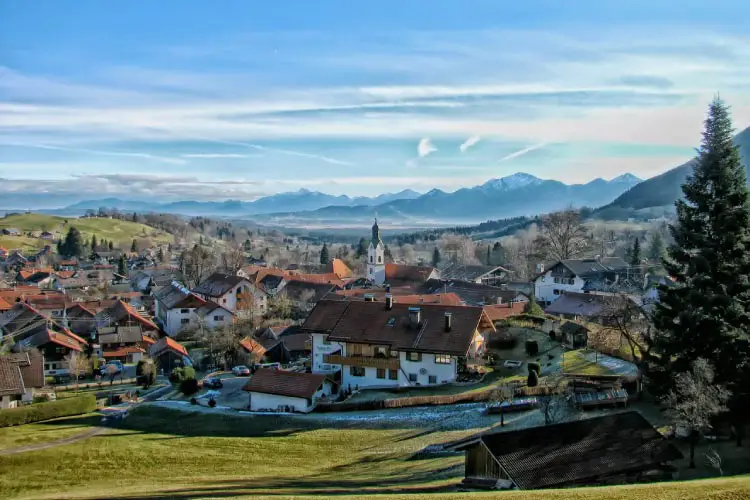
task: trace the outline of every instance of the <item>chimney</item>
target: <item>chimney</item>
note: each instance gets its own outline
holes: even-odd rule
[[[374,302],[375,300],[375,298],[373,294],[365,294],[364,297],[364,301],[367,302]]]
[[[444,312],[444,323],[446,333],[451,331],[452,323],[452,313],[448,312]]]
[[[393,296],[389,293],[388,292],[385,296],[385,302],[386,310],[390,310],[392,309],[393,301]]]
[[[501,305],[502,303],[502,298],[501,296],[497,296],[496,299],[496,305]]]
[[[421,311],[419,307],[409,307],[408,311],[409,315],[409,319],[410,325],[414,327],[418,327],[421,322]]]
[[[536,268],[536,272],[539,274],[543,273],[545,269],[544,268],[544,264],[542,263],[537,263]]]

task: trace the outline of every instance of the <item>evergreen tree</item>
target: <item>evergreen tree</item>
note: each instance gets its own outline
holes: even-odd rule
[[[323,264],[327,264],[329,261],[329,251],[327,246],[328,245],[324,243],[320,253],[320,263]]]
[[[491,254],[491,247],[488,243],[487,247],[486,258],[487,265],[490,266],[492,265]]]
[[[157,259],[158,257],[159,262],[164,262],[165,258],[164,251],[163,253],[163,249],[160,245],[158,252]]]
[[[750,357],[750,309],[750,197],[746,183],[746,175],[737,149],[732,142],[733,131],[728,107],[717,98],[711,103],[694,171],[683,186],[684,198],[676,202],[677,223],[670,227],[674,239],[664,263],[666,270],[677,282],[673,287],[661,287],[659,301],[655,307],[653,323],[659,334],[649,339],[651,351],[657,357],[650,362],[651,379],[665,389],[674,384],[675,374],[689,371],[694,361],[700,357],[707,358],[716,371],[716,384],[726,384],[733,394],[748,394],[750,387],[736,387],[740,380],[748,380],[747,374]]]
[[[79,257],[85,254],[85,248],[81,233],[74,227],[70,227],[60,248],[62,255],[69,257]]]
[[[124,255],[121,255],[120,259],[118,262],[118,274],[125,276],[127,275],[127,266],[126,262],[125,257]]]
[[[58,255],[64,255],[63,252],[63,242],[61,239],[57,241],[56,247]]]
[[[437,245],[434,249],[432,259],[432,265],[433,267],[437,267],[441,260],[441,256],[438,248]]]
[[[132,222],[137,223],[138,221],[137,215],[136,212],[133,212],[132,217]]]
[[[366,255],[367,255],[368,248],[366,240],[362,237],[359,241],[357,247],[356,256],[357,258],[361,258]]]
[[[630,257],[630,264],[634,266],[640,265],[641,261],[640,241],[638,237],[636,237],[633,245]]]
[[[110,240],[108,243],[108,248],[111,252],[114,248],[114,246],[113,241]]]
[[[131,246],[131,252],[137,252],[138,250],[137,243],[135,239],[133,239]]]
[[[535,294],[531,293],[529,296],[529,300],[524,308],[524,313],[535,316],[544,317],[544,310],[538,304],[536,301]]]
[[[91,239],[91,248],[92,252],[95,252],[97,248],[97,244],[98,246],[96,235],[94,234]]]
[[[647,255],[648,259],[656,262],[661,262],[665,254],[665,245],[664,240],[660,232],[656,231],[651,238],[651,239]]]

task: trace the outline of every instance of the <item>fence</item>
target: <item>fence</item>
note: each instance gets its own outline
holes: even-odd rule
[[[320,412],[334,412],[359,411],[420,406],[447,405],[474,402],[480,402],[489,400],[493,392],[493,388],[480,391],[449,395],[415,396],[380,400],[353,402],[325,403],[319,403],[316,407],[315,411]]]
[[[75,390],[80,390],[94,388],[100,388],[104,390],[111,385],[109,381],[104,379],[100,382],[90,382],[77,384],[71,384],[60,386],[54,386],[55,392],[61,392]],[[136,384],[136,378],[125,379],[115,380],[112,384],[113,386],[122,385]]]

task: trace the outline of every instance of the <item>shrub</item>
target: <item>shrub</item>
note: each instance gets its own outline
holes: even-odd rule
[[[181,367],[175,367],[170,374],[169,378],[170,382],[174,383],[178,383],[182,382],[185,378],[184,373],[184,369]]]
[[[524,314],[529,316],[542,317],[544,316],[544,311],[538,304],[535,299],[534,294],[531,294],[527,303],[524,308]]]
[[[194,397],[193,396],[190,400],[191,405],[197,405],[197,399]]]
[[[142,385],[144,390],[154,384],[156,377],[156,367],[151,359],[143,359],[138,362],[136,369],[136,381],[137,385]]]
[[[538,384],[538,375],[536,371],[531,370],[528,375],[527,382],[528,387],[536,387]]]
[[[45,376],[44,381],[45,385],[53,385],[55,382],[55,377],[51,376]]]
[[[216,402],[213,398],[211,398],[208,403],[209,407],[213,408],[215,407],[217,403]]]
[[[190,395],[196,393],[199,389],[198,385],[198,381],[193,378],[189,378],[182,381],[180,384],[179,390],[185,395]]]
[[[187,366],[183,368],[183,378],[186,379],[195,379],[196,377],[195,369],[193,367]]]
[[[9,409],[0,411],[0,427],[5,427],[19,425],[67,416],[77,415],[93,411],[96,407],[96,399],[93,393],[81,396],[68,398],[55,401],[39,403],[12,409]]]
[[[538,353],[539,349],[538,342],[533,340],[527,340],[525,344],[525,348],[527,355],[531,356],[535,356]]]
[[[533,370],[534,371],[539,375],[540,374],[540,370],[541,368],[539,363],[533,362],[531,362],[527,364],[528,371],[530,374]]]
[[[556,332],[554,330],[550,330],[549,335],[550,340],[556,340]]]

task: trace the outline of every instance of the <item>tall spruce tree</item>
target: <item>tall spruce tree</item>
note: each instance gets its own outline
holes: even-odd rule
[[[96,235],[94,234],[91,239],[91,248],[92,252],[95,252],[97,248],[97,244],[98,246]]]
[[[122,254],[118,262],[118,274],[125,276],[127,276],[127,265],[124,254]]]
[[[650,365],[651,377],[657,388],[667,389],[674,384],[675,374],[689,371],[693,362],[700,357],[707,358],[716,371],[716,384],[724,384],[736,395],[747,394],[749,387],[737,387],[743,378],[747,380],[750,350],[748,332],[750,328],[750,197],[746,183],[746,175],[737,149],[732,142],[733,129],[728,107],[717,97],[710,106],[694,171],[683,186],[684,198],[676,202],[677,222],[670,227],[674,239],[664,263],[666,270],[676,283],[674,287],[662,287],[654,313],[654,325],[658,334],[649,340],[651,352],[658,357]]]
[[[329,251],[327,246],[328,245],[324,243],[320,253],[320,263],[323,264],[328,264],[329,260]]]
[[[636,266],[640,264],[641,260],[640,241],[638,237],[636,237],[631,251],[630,258],[630,265]]]
[[[74,227],[70,227],[60,248],[62,254],[68,257],[78,257],[83,256],[86,250],[81,233]]]
[[[131,252],[137,252],[138,250],[137,242],[134,238],[131,245]]]
[[[434,249],[432,257],[432,265],[433,267],[437,267],[441,260],[441,256],[438,248],[437,245]]]

